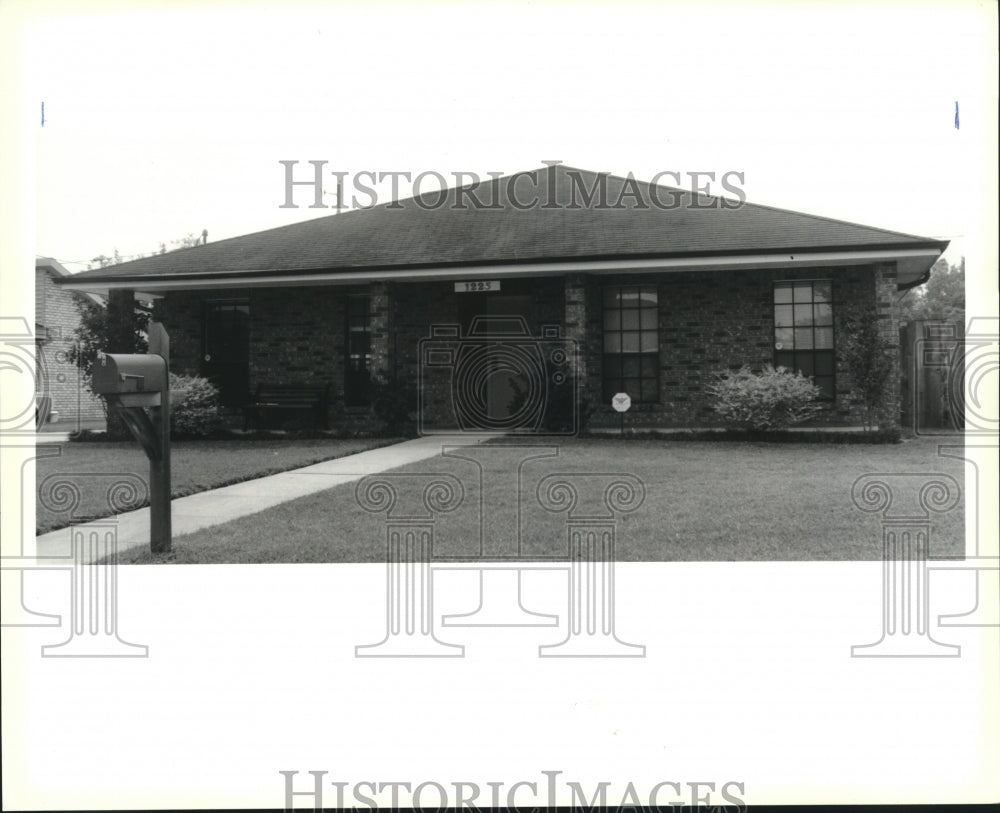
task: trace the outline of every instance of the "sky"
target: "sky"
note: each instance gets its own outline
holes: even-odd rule
[[[327,170],[391,172],[513,172],[540,166],[546,160],[646,179],[660,172],[740,172],[747,200],[953,241],[947,257],[955,263],[982,234],[982,169],[995,129],[995,98],[989,93],[996,60],[980,4],[869,5],[571,4],[305,4],[296,6],[155,4],[63,6],[41,2],[24,13],[18,74],[23,114],[33,116],[35,251],[80,272],[98,255],[149,253],[202,229],[217,240],[331,213],[307,208],[308,193],[299,193],[301,208],[284,210],[283,161],[327,160]],[[390,199],[388,183],[379,187],[380,203]]]

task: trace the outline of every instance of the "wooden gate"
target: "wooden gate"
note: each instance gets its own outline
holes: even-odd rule
[[[961,431],[964,427],[964,328],[961,323],[936,320],[917,320],[900,327],[901,385],[901,425],[918,432],[922,430],[948,430]]]

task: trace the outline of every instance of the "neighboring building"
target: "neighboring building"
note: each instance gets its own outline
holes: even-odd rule
[[[80,316],[74,300],[77,295],[57,285],[54,281],[71,277],[70,272],[53,258],[37,258],[35,272],[35,333],[38,352],[36,359],[39,370],[36,379],[39,397],[49,397],[49,421],[67,425],[82,421],[101,421],[105,416],[101,402],[92,394],[82,381],[77,367],[70,359],[74,333],[80,323]],[[100,296],[85,294],[96,302],[101,303]]]
[[[397,394],[419,384],[423,430],[463,427],[528,428],[580,411],[569,387],[575,371],[581,399],[590,405],[590,427],[619,425],[610,396],[623,391],[631,395],[630,426],[696,427],[716,423],[705,388],[716,370],[773,363],[813,376],[827,404],[820,424],[860,425],[862,408],[836,349],[845,312],[856,307],[877,314],[887,340],[898,350],[898,323],[894,306],[900,290],[922,282],[948,242],[747,203],[741,204],[560,165],[181,250],[76,275],[61,282],[64,288],[131,298],[137,294],[157,294],[155,313],[170,331],[172,369],[215,379],[233,408],[249,402],[260,384],[328,385],[330,425],[361,430],[372,425],[372,375],[380,375]],[[887,383],[892,417],[898,415],[898,375]]]

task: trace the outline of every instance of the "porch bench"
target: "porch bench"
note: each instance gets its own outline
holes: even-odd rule
[[[327,411],[329,385],[267,384],[259,384],[253,402],[244,407],[244,428],[247,429],[252,421],[257,428],[266,428],[267,418],[277,413],[304,413],[310,418],[313,425],[324,429],[328,428]]]

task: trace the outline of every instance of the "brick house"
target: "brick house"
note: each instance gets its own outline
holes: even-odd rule
[[[232,408],[249,401],[260,384],[329,385],[328,419],[333,427],[362,430],[372,425],[373,375],[399,394],[418,387],[422,430],[479,427],[534,428],[541,413],[531,405],[541,400],[577,414],[589,403],[589,427],[618,426],[610,396],[623,390],[631,396],[630,426],[696,427],[715,423],[705,388],[716,370],[773,363],[811,375],[823,393],[822,425],[859,425],[861,410],[849,373],[836,351],[846,311],[863,308],[877,314],[887,339],[899,349],[895,303],[900,291],[922,283],[948,242],[675,189],[559,165],[304,222],[87,272],[60,281],[63,287],[117,297],[156,296],[155,313],[171,333],[173,370],[212,377]],[[887,382],[889,422],[898,418],[898,375]]]
[[[74,331],[79,327],[80,317],[72,292],[58,285],[57,281],[69,278],[71,273],[53,258],[37,258],[35,270],[35,333],[38,350],[36,357],[38,371],[36,387],[39,396],[47,395],[50,399],[49,420],[61,424],[82,421],[102,421],[105,416],[101,402],[82,384],[77,368],[69,359],[69,353],[72,348]],[[85,294],[100,303],[100,298],[92,294]]]

